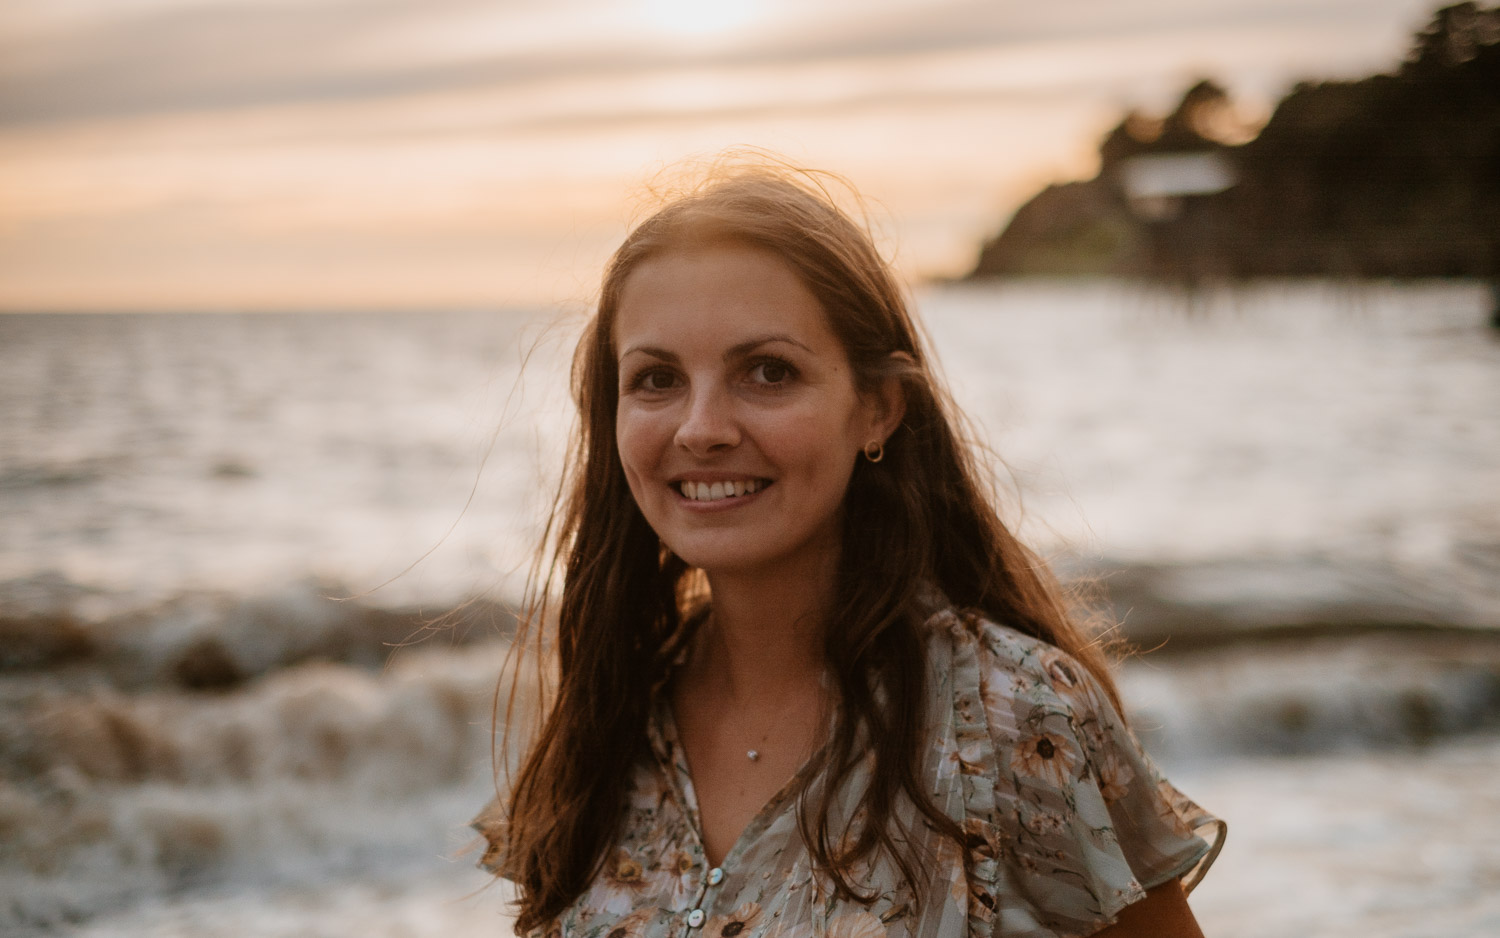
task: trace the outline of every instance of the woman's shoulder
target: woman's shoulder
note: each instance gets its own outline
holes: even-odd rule
[[[969,646],[978,671],[970,678],[978,684],[973,690],[982,691],[987,703],[993,705],[999,697],[1015,698],[1017,702],[1069,712],[1076,710],[1093,711],[1102,705],[1112,710],[1112,705],[1094,675],[1072,655],[1045,640],[990,618],[980,611],[949,606],[932,613],[928,620],[929,635],[945,634],[960,646]]]
[[[1086,933],[1108,923],[1120,909],[1167,879],[1183,878],[1190,887],[1202,876],[1222,843],[1224,825],[1168,784],[1143,750],[1100,680],[1073,656],[1050,643],[970,610],[947,608],[930,616],[936,663],[946,666],[950,691],[953,775],[963,786],[967,824],[984,833],[993,846],[995,864],[983,870],[1012,907],[1022,908],[1060,934]]]

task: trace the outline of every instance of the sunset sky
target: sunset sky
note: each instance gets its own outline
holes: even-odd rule
[[[0,309],[434,309],[587,302],[601,262],[640,210],[645,185],[660,169],[734,145],[757,145],[847,176],[878,206],[890,247],[910,277],[955,274],[971,264],[980,241],[1042,183],[1091,175],[1097,141],[1127,107],[1163,110],[1198,76],[1220,79],[1255,119],[1297,79],[1353,77],[1394,66],[1435,5],[1421,0],[705,0],[528,0],[6,0],[0,7]]]

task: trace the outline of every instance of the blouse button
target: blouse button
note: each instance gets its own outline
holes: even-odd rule
[[[690,913],[687,920],[690,927],[695,928],[699,927],[703,924],[705,917],[704,912],[700,909],[693,909]]]
[[[708,885],[715,886],[722,882],[724,875],[722,868],[715,867],[709,872],[708,879]]]

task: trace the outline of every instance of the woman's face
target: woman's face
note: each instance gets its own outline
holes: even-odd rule
[[[901,414],[890,417],[889,397],[858,394],[844,348],[829,327],[824,311],[790,266],[770,251],[730,243],[665,253],[644,261],[625,279],[613,329],[620,381],[616,431],[620,456],[633,497],[657,534],[679,558],[710,573],[766,571],[825,559],[839,548],[839,512],[857,455],[869,440],[884,440]]]

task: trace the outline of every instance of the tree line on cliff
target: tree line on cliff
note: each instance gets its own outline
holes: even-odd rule
[[[1133,112],[1107,135],[1100,148],[1101,170],[1092,180],[1050,186],[1019,209],[1003,232],[985,244],[972,276],[1101,274],[1188,280],[1266,276],[1435,277],[1462,276],[1500,278],[1500,10],[1466,2],[1437,10],[1398,69],[1354,82],[1299,83],[1276,107],[1267,124],[1249,140],[1238,139],[1233,107],[1225,90],[1208,79],[1193,85],[1174,112],[1158,121]]]

